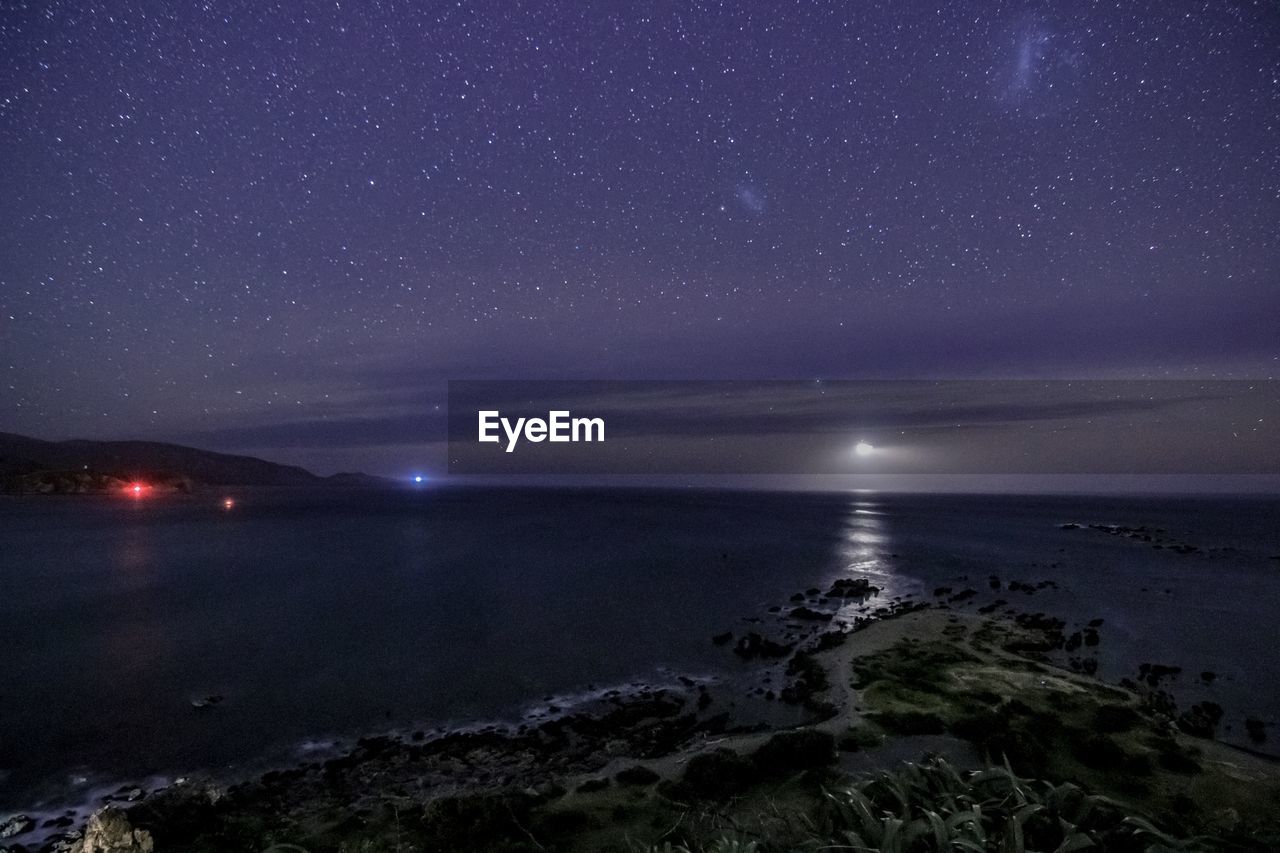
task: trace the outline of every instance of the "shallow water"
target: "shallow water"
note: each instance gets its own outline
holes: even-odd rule
[[[680,673],[749,680],[754,672],[707,638],[785,601],[794,591],[863,573],[890,595],[930,595],[938,584],[980,589],[969,610],[993,598],[986,577],[1060,583],[1025,600],[999,592],[1021,609],[1052,611],[1076,621],[1104,617],[1101,675],[1118,680],[1144,660],[1184,665],[1183,694],[1212,696],[1229,708],[1227,738],[1241,735],[1243,714],[1280,719],[1280,650],[1273,641],[1280,600],[1280,504],[1277,500],[945,497],[681,492],[451,489],[377,493],[236,492],[232,510],[222,508],[223,493],[173,499],[47,498],[0,500],[0,625],[0,810],[79,795],[96,785],[151,776],[241,767],[337,737],[394,727],[513,716],[556,697],[639,680],[657,684]],[[1065,521],[1158,526],[1207,550],[1181,556],[1090,530],[1061,531]],[[196,710],[191,702],[212,694],[226,697],[216,708]],[[1193,683],[1202,668],[1220,674],[1212,688]]]

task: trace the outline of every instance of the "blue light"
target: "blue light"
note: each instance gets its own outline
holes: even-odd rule
[[[422,483],[424,481],[424,477],[421,475],[416,475],[413,477],[413,481],[418,484]]]

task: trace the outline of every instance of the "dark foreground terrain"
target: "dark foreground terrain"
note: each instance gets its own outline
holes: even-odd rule
[[[906,608],[893,618],[860,624],[857,631],[824,631],[790,654],[788,697],[809,707],[813,722],[784,732],[734,731],[698,692],[661,691],[615,699],[607,712],[575,714],[514,730],[486,729],[431,738],[423,733],[365,738],[346,756],[277,771],[228,788],[193,780],[96,813],[83,836],[75,830],[47,844],[49,850],[102,851],[332,850],[337,851],[554,850],[575,851],[671,849],[708,850],[1275,850],[1280,843],[1280,767],[1271,759],[1190,734],[1187,719],[1175,718],[1157,686],[1116,687],[1047,663],[1043,655],[1061,641],[1054,627],[926,608]]]

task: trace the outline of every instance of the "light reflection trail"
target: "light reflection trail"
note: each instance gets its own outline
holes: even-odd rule
[[[897,597],[920,593],[923,588],[919,580],[909,577],[900,572],[891,556],[895,546],[887,521],[888,513],[883,505],[863,492],[852,502],[844,527],[837,555],[838,572],[828,579],[829,584],[840,578],[865,578],[870,584],[881,589],[880,593],[863,600],[850,600],[840,608],[838,617],[845,621],[891,603]]]

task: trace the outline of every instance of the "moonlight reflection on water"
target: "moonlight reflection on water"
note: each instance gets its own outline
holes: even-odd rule
[[[862,602],[852,602],[844,609],[850,614],[879,607],[896,597],[919,592],[922,588],[920,581],[904,575],[894,566],[892,556],[894,545],[886,521],[886,509],[881,503],[870,497],[860,496],[850,504],[838,550],[838,564],[842,570],[830,580],[842,577],[862,577],[880,589],[880,594]]]

